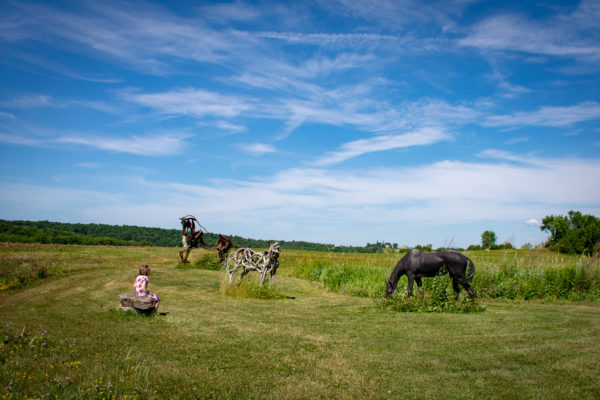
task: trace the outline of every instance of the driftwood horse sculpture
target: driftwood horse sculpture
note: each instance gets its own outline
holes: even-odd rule
[[[192,248],[196,248],[200,246],[206,249],[218,251],[220,262],[225,261],[225,256],[230,249],[240,247],[227,236],[218,234],[219,240],[215,246],[210,246],[205,243],[203,239],[203,228],[194,216],[189,215],[180,218],[182,226],[183,235],[182,236],[182,248],[179,253],[181,259],[183,263],[189,263],[188,259]],[[202,229],[196,230],[196,224]]]
[[[472,300],[476,296],[468,281],[473,278],[475,271],[475,267],[472,261],[462,254],[454,251],[443,251],[435,253],[425,253],[417,249],[413,249],[401,258],[395,267],[387,283],[386,294],[388,298],[396,291],[398,282],[401,276],[406,274],[408,279],[408,296],[412,298],[413,290],[413,282],[416,281],[419,292],[423,297],[422,277],[432,277],[438,274],[441,268],[445,267],[447,272],[452,280],[453,287],[455,294],[455,299],[458,299],[460,289],[459,284],[463,286],[468,293]],[[468,266],[470,270],[469,276],[465,276]]]
[[[228,257],[224,267],[229,277],[229,283],[233,283],[233,276],[238,269],[242,267],[242,272],[240,278],[240,282],[248,272],[255,270],[261,273],[260,282],[261,287],[268,272],[271,276],[271,280],[273,283],[279,263],[278,258],[280,254],[280,247],[278,242],[269,245],[269,248],[263,252],[256,252],[249,248],[240,248]]]

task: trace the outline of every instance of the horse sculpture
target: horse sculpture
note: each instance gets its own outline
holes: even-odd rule
[[[227,236],[219,234],[219,240],[215,246],[210,246],[205,243],[203,239],[203,230],[201,229],[196,230],[196,223],[201,228],[206,229],[202,227],[194,216],[189,215],[180,218],[182,226],[182,248],[179,253],[181,259],[183,263],[189,263],[188,259],[192,248],[197,248],[199,245],[206,249],[218,251],[220,262],[225,261],[225,256],[230,249],[234,247],[240,247]]]
[[[401,276],[406,274],[408,279],[408,296],[412,298],[413,290],[413,282],[416,281],[419,292],[423,297],[422,277],[432,277],[438,274],[441,268],[445,267],[447,272],[452,280],[453,287],[455,294],[455,300],[458,299],[460,289],[459,284],[463,286],[467,291],[472,300],[476,296],[468,281],[473,278],[475,271],[475,267],[472,261],[462,254],[454,251],[443,251],[435,253],[425,253],[417,249],[413,249],[401,258],[395,267],[387,283],[386,293],[386,297],[390,298],[397,288],[397,284]],[[469,276],[465,276],[468,266],[470,270]]]
[[[262,286],[268,272],[271,276],[271,280],[273,283],[279,263],[278,258],[280,254],[280,247],[278,242],[269,245],[269,248],[263,252],[256,252],[249,248],[240,248],[228,257],[224,267],[228,273],[230,285],[233,281],[233,277],[235,273],[240,267],[243,269],[240,278],[240,282],[247,273],[253,270],[260,272],[260,285]]]

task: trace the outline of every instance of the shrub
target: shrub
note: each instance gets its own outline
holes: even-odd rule
[[[29,285],[36,281],[43,280],[49,276],[48,262],[30,259],[4,259],[0,266],[0,291],[8,289],[19,288]]]
[[[472,300],[468,297],[459,298],[458,302],[449,297],[450,281],[447,276],[438,275],[431,280],[431,289],[425,292],[423,298],[419,295],[409,298],[407,292],[398,290],[389,300],[383,296],[374,298],[375,303],[382,309],[387,309],[399,312],[436,312],[459,313],[480,312],[485,311],[485,307],[477,299]]]

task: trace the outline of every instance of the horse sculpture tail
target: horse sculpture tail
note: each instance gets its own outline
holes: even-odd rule
[[[467,280],[471,280],[473,277],[475,273],[475,268],[474,264],[471,260],[467,258],[468,262],[468,268],[470,269],[470,273],[469,274],[466,278]]]

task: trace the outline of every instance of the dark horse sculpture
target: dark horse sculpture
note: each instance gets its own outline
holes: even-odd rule
[[[240,247],[227,236],[219,234],[218,233],[219,239],[215,246],[210,246],[205,243],[203,239],[204,230],[200,229],[196,230],[196,223],[201,229],[202,227],[194,216],[189,215],[180,218],[183,232],[182,243],[183,248],[178,252],[183,263],[189,263],[188,259],[192,248],[196,248],[200,246],[206,249],[217,250],[219,255],[220,262],[225,261],[225,256],[230,249]]]
[[[417,249],[413,249],[401,258],[395,267],[387,283],[386,293],[386,297],[390,298],[397,288],[397,284],[401,276],[406,274],[408,279],[408,296],[412,298],[413,290],[413,282],[416,281],[419,292],[423,297],[422,277],[432,277],[438,274],[441,268],[445,267],[452,280],[453,287],[455,294],[455,299],[458,299],[460,289],[459,284],[463,286],[467,291],[472,300],[476,296],[468,281],[473,278],[475,271],[475,267],[472,261],[462,254],[454,251],[443,251],[435,253],[425,253]],[[469,275],[465,276],[468,265],[470,271]]]

